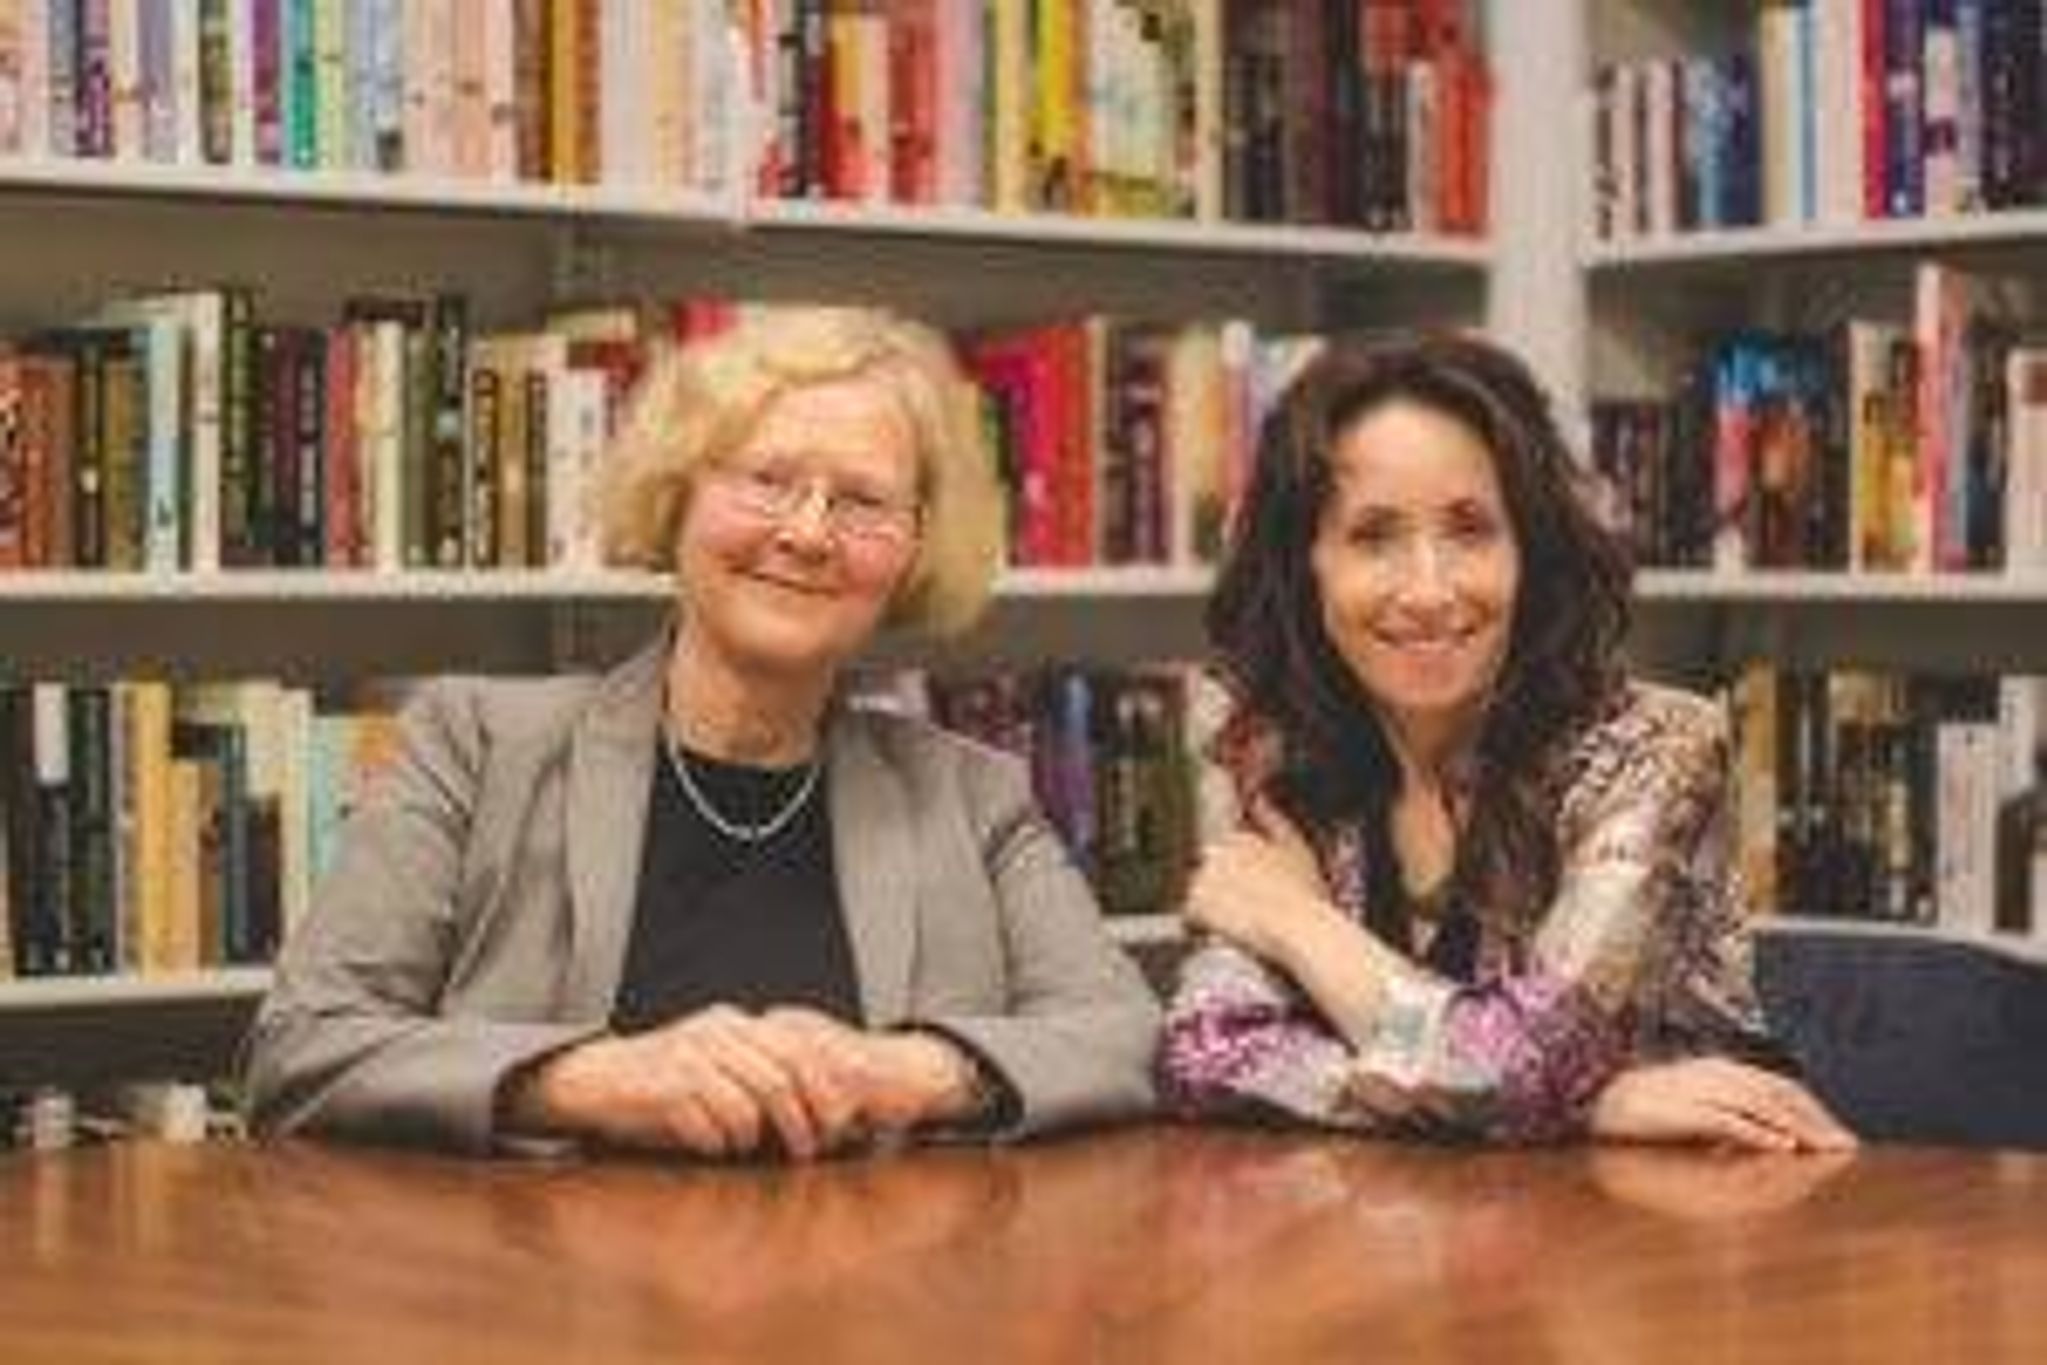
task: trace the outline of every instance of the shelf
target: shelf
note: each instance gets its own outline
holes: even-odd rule
[[[1836,918],[1778,915],[1757,920],[1759,933],[1811,935],[1875,941],[1915,941],[1948,944],[1986,951],[2028,964],[2047,964],[2047,939],[2007,934],[1987,934],[1934,926]]]
[[[201,573],[167,573],[67,570],[0,573],[0,602],[161,605],[178,603],[415,602],[566,602],[590,600],[659,600],[670,594],[667,581],[658,575],[625,571],[406,571],[402,572],[251,569]]]
[[[745,209],[748,225],[771,230],[800,229],[1142,250],[1287,257],[1481,270],[1491,262],[1490,245],[1482,239],[1383,233],[1310,225],[1123,218],[1037,213],[1012,214],[971,207],[872,205],[762,199]]]
[[[1851,604],[1904,604],[1908,603],[2047,606],[2047,572],[1901,573],[1778,570],[1724,573],[1707,570],[1645,570],[1636,577],[1636,599],[1643,604],[1764,605],[1799,607]]]
[[[114,1006],[143,1006],[185,1002],[236,1001],[259,996],[268,990],[272,976],[268,967],[238,967],[162,976],[57,976],[22,978],[0,981],[0,1013]]]
[[[1478,271],[1491,264],[1491,244],[1481,239],[1275,223],[1235,223],[1002,212],[983,208],[747,199],[737,192],[714,193],[673,186],[568,185],[452,179],[371,172],[179,165],[88,159],[0,159],[0,193],[34,192],[191,201],[210,207],[225,201],[356,210],[521,218],[778,233],[796,231],[1107,249],[1349,262]]]
[[[1767,260],[1956,248],[2030,246],[2047,247],[2047,210],[2032,209],[1934,218],[1739,228],[1589,242],[1580,247],[1580,265],[1591,271],[1618,271],[1690,264],[1757,264]]]
[[[448,214],[655,222],[724,228],[741,225],[736,197],[674,187],[545,184],[435,178],[371,172],[176,165],[85,159],[0,159],[0,191],[34,190],[145,198],[192,199],[210,207],[226,200],[366,210],[407,210]]]
[[[249,569],[212,572],[157,573],[101,570],[0,571],[0,605],[23,603],[163,605],[181,603],[481,603],[660,602],[671,595],[670,581],[662,574],[629,570],[558,571],[554,570],[416,571]],[[1004,601],[1177,600],[1197,598],[1207,593],[1213,572],[1205,566],[1134,566],[1014,570],[998,578],[995,595]]]
[[[99,570],[0,571],[0,603],[118,604],[355,602],[370,603],[487,603],[660,602],[672,591],[665,575],[627,570],[347,571],[253,569],[161,574]],[[1822,606],[1840,604],[1944,603],[2047,606],[2047,572],[1918,574],[1783,570],[1729,573],[1701,570],[1645,570],[1636,578],[1636,599],[1645,604]],[[1005,602],[1176,602],[1200,599],[1210,590],[1215,572],[1207,565],[1019,569],[1006,572],[997,580],[996,597]]]

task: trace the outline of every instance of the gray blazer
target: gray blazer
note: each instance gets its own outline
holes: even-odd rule
[[[497,1087],[512,1068],[603,1031],[614,1000],[631,924],[662,701],[666,637],[608,675],[518,680],[446,679],[430,685],[405,711],[399,759],[350,822],[308,917],[288,937],[247,1047],[248,1108],[260,1132],[314,1131],[489,1149]],[[1022,1100],[1012,1135],[1147,1113],[1159,1010],[1140,976],[1104,933],[1093,896],[1036,808],[1020,763],[916,720],[842,707],[832,718],[825,746],[833,851],[866,1025],[931,1024],[972,1044]]]

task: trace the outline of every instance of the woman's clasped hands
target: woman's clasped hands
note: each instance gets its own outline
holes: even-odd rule
[[[932,1032],[866,1032],[813,1009],[783,1006],[755,1014],[730,1005],[715,1005],[644,1033],[599,1038],[557,1054],[531,1071],[509,1099],[513,1123],[525,1130],[585,1135],[617,1146],[678,1150],[705,1157],[740,1157],[776,1151],[792,1159],[809,1160],[966,1113],[976,1097],[975,1064],[960,1048]]]

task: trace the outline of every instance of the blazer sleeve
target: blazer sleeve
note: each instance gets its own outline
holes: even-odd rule
[[[1169,1013],[1161,1062],[1169,1090],[1180,1107],[1198,1110],[1262,1108],[1329,1125],[1362,1128],[1407,1127],[1508,1142],[1547,1141],[1578,1132],[1592,1098],[1630,1058],[1638,1008],[1694,929],[1681,922],[1704,906],[1724,906],[1733,888],[1725,850],[1726,741],[1718,711],[1701,702],[1676,708],[1592,746],[1591,760],[1565,801],[1563,865],[1558,890],[1520,968],[1464,985],[1404,960],[1385,974],[1385,1000],[1372,1035],[1353,1049],[1292,985],[1231,947],[1210,947],[1191,958]]]
[[[1156,999],[1128,956],[1108,938],[1095,897],[1036,804],[1022,766],[1011,759],[976,753],[963,760],[962,783],[996,908],[1006,964],[1008,1007],[999,1013],[935,1013],[912,1022],[937,1029],[964,1043],[997,1072],[1015,1100],[997,1136],[1019,1137],[1057,1128],[1127,1119],[1149,1113],[1154,1106],[1153,1061],[1161,1015]]]
[[[308,1132],[486,1150],[491,1146],[497,1088],[511,1069],[593,1034],[591,1026],[441,1016],[437,1008],[463,940],[457,897],[489,747],[479,682],[444,680],[429,685],[402,714],[397,758],[344,829],[335,865],[323,879],[308,917],[289,936],[245,1050],[246,1104],[253,1129],[266,1135]]]

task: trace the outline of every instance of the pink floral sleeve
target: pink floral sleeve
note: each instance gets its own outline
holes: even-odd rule
[[[1430,1132],[1504,1142],[1540,1142],[1573,1135],[1598,1090],[1629,1061],[1672,1050],[1714,1050],[1717,1042],[1761,1033],[1748,978],[1745,930],[1726,848],[1726,746],[1721,715],[1703,699],[1637,687],[1628,706],[1586,736],[1569,758],[1559,824],[1565,855],[1559,893],[1519,964],[1489,941],[1474,981],[1454,982],[1405,960],[1384,977],[1385,1001],[1372,1036],[1354,1048],[1285,977],[1230,945],[1209,942],[1189,955],[1171,1007],[1160,1058],[1166,1094],[1184,1112],[1265,1112],[1331,1127]],[[1362,877],[1337,875],[1337,898],[1359,913]]]

